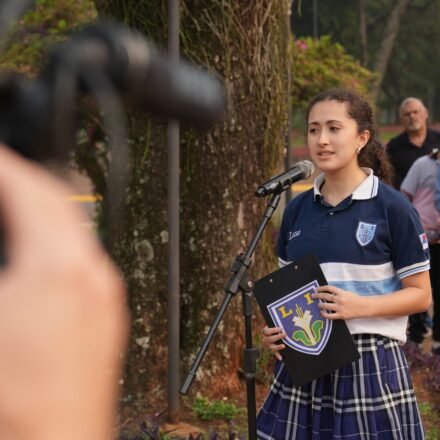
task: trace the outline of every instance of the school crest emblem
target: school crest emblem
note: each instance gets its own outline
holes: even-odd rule
[[[325,347],[329,339],[332,328],[332,321],[322,317],[318,305],[319,301],[310,297],[315,292],[318,285],[317,281],[314,281],[268,305],[267,308],[276,326],[282,327],[287,335],[283,342],[292,348],[303,353],[313,355],[319,355]]]
[[[356,238],[358,242],[361,246],[365,246],[371,242],[373,240],[376,228],[376,225],[363,222],[359,222],[356,234]]]

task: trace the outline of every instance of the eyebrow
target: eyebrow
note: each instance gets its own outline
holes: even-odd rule
[[[343,123],[343,121],[337,120],[329,120],[325,122],[326,124],[339,123]],[[308,123],[308,125],[317,124],[319,124],[319,122],[315,121],[311,121],[313,122]]]

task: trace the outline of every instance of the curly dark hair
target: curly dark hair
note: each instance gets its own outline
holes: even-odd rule
[[[394,172],[385,149],[384,145],[380,140],[377,135],[374,121],[372,108],[368,102],[357,93],[348,89],[337,88],[324,91],[313,98],[308,107],[306,113],[306,122],[308,121],[309,113],[313,106],[319,102],[332,100],[343,103],[347,103],[347,110],[348,116],[356,121],[359,134],[367,129],[370,133],[370,137],[368,142],[358,155],[358,160],[359,166],[372,168],[375,174],[386,183],[391,184],[393,181]]]

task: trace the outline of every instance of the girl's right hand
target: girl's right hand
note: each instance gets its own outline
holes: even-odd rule
[[[263,329],[263,344],[272,351],[278,360],[282,360],[281,354],[279,352],[285,348],[285,345],[276,342],[287,336],[284,331],[281,327],[271,327],[265,326]]]

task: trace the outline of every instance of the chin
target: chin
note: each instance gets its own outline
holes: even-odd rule
[[[407,131],[412,132],[419,132],[417,131],[421,130],[422,126],[421,124],[414,124],[414,125],[409,126]]]
[[[341,167],[335,164],[323,163],[319,162],[315,162],[316,167],[321,171],[326,173],[338,171]]]

